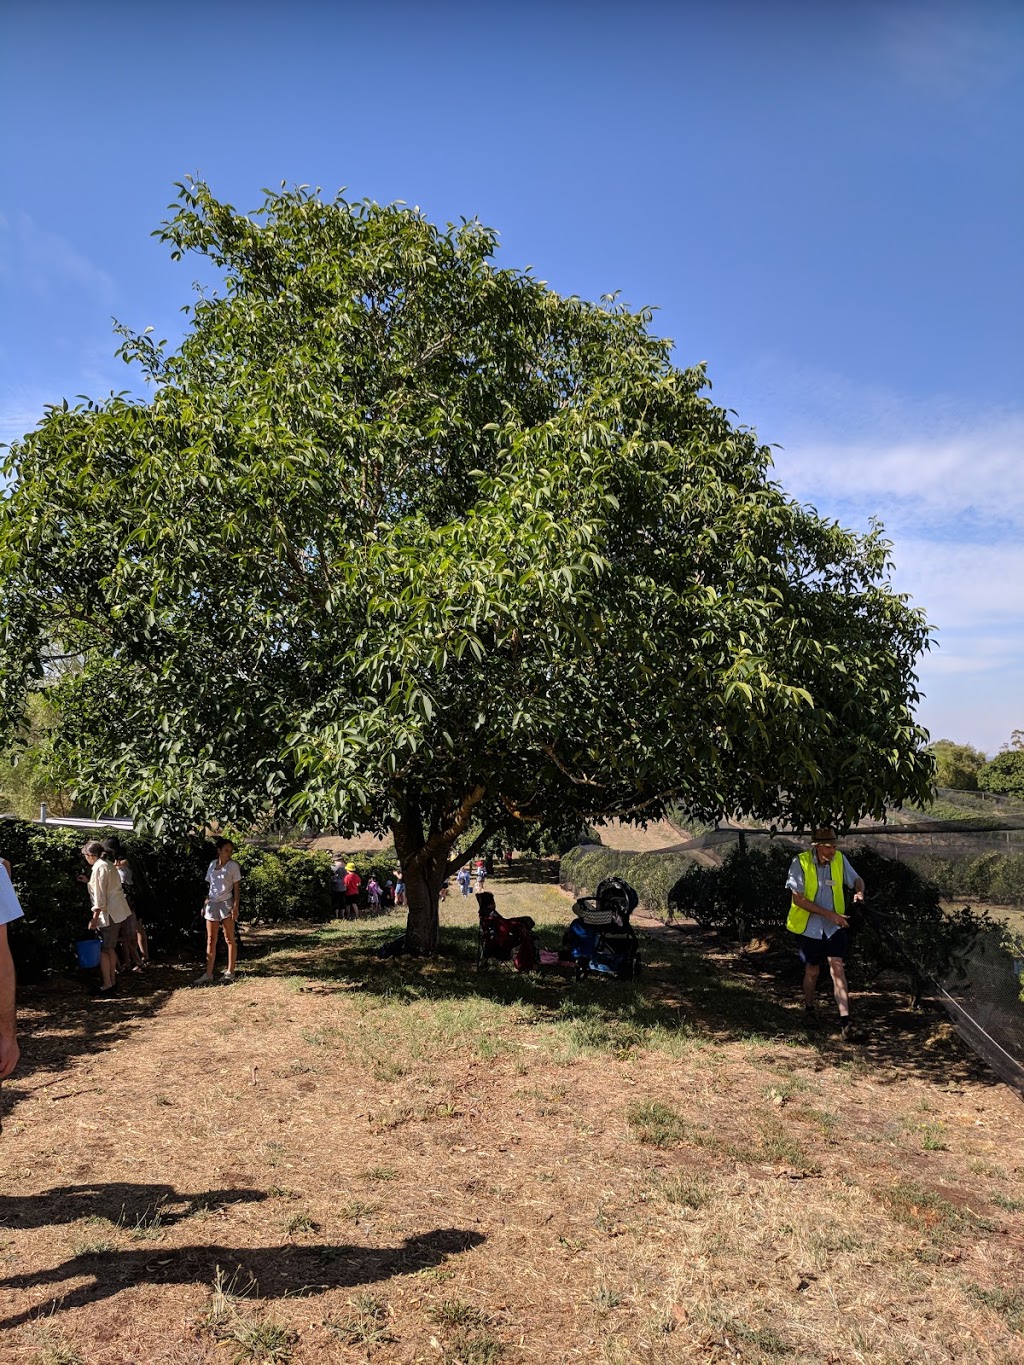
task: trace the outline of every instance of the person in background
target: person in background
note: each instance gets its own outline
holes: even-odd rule
[[[846,1041],[861,1041],[864,1034],[854,1029],[850,1017],[849,993],[845,972],[845,958],[849,950],[846,889],[853,889],[853,901],[862,901],[865,884],[837,847],[837,836],[830,827],[814,830],[811,850],[798,856],[791,864],[786,884],[793,897],[786,927],[796,938],[804,968],[803,991],[805,1014],[809,1024],[817,1023],[815,1004],[820,967],[826,960],[831,973],[842,1038]]]
[[[399,872],[396,873],[395,892],[395,907],[406,907],[406,886],[403,874]]]
[[[233,857],[234,849],[231,839],[219,838],[214,841],[217,856],[209,865],[206,875],[209,891],[203,910],[207,933],[207,948],[205,972],[193,983],[198,986],[210,985],[213,981],[219,933],[223,931],[228,953],[228,964],[220,979],[226,984],[233,983],[237,956],[237,944],[235,931],[240,901],[241,869]]]
[[[337,851],[333,856],[330,872],[331,880],[331,898],[333,915],[336,920],[344,918],[345,900],[345,880],[346,872],[344,855]]]
[[[386,878],[383,887],[383,904],[386,910],[394,907],[394,881],[390,876]]]
[[[371,876],[367,884],[367,892],[370,912],[373,914],[379,913],[381,902],[381,887],[374,874]]]
[[[108,995],[114,991],[117,965],[117,947],[121,934],[121,925],[131,917],[131,910],[123,891],[112,857],[97,840],[92,840],[85,844],[81,851],[91,870],[88,883],[92,912],[89,928],[100,932],[102,941],[100,960],[101,978],[100,995]]]
[[[478,894],[483,891],[487,876],[487,870],[485,862],[483,858],[478,858],[476,862],[474,871],[475,875],[475,890]]]
[[[0,862],[0,1081],[11,1074],[17,1064],[20,1055],[17,1039],[16,1014],[16,983],[15,970],[8,939],[8,924],[23,917],[23,911],[11,880],[11,864],[4,857]]]
[[[464,866],[458,870],[456,879],[461,891],[462,897],[469,897],[472,878],[470,870],[468,866]]]
[[[143,970],[145,963],[145,954],[142,948],[143,932],[135,908],[136,901],[134,876],[125,848],[115,836],[100,841],[104,851],[113,861],[127,902],[131,911],[129,918],[122,923],[119,944],[123,966],[137,972]]]
[[[354,863],[350,862],[345,865],[344,890],[344,919],[354,919],[358,918],[359,897],[362,884],[362,880],[357,871]]]

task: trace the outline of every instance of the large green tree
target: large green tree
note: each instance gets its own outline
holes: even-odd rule
[[[1019,799],[1024,798],[1024,731],[1016,729],[1012,733],[1010,743],[1003,745],[999,754],[982,768],[977,777],[980,788],[996,793],[1012,796]]]
[[[929,750],[935,761],[935,780],[939,787],[963,790],[977,790],[980,772],[988,760],[985,752],[967,744],[962,744],[946,739],[940,739],[929,745]]]
[[[148,395],[50,407],[38,428],[10,449],[0,532],[2,697],[8,727],[15,723],[49,641],[80,652],[84,667],[49,690],[61,718],[52,746],[53,765],[101,808],[124,806],[157,826],[254,821],[272,810],[347,832],[390,829],[409,885],[409,945],[427,951],[437,942],[437,888],[471,829],[480,843],[571,818],[656,816],[669,799],[708,821],[732,811],[797,823],[881,813],[887,802],[927,797],[932,768],[911,713],[927,624],[889,584],[888,547],[877,528],[855,535],[789,499],[771,480],[769,451],[709,400],[702,368],[676,369],[647,312],[561,297],[529,274],[494,267],[495,235],[472,220],[440,231],[415,211],[281,190],[248,217],[187,182],[161,235],[176,257],[199,252],[222,280],[191,305],[186,339],[174,350],[125,331],[121,354],[145,373]]]

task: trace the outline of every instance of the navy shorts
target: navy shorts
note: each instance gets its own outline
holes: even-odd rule
[[[799,952],[802,962],[808,966],[820,966],[829,958],[845,959],[849,951],[848,929],[842,928],[826,939],[816,939],[801,935],[797,935]]]

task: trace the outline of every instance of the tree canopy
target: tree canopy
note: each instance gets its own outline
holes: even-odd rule
[[[1000,753],[979,772],[978,779],[979,786],[984,790],[1017,798],[1024,799],[1024,731],[1014,730],[1010,744],[1004,746]]]
[[[935,781],[939,787],[963,790],[977,790],[979,773],[988,760],[985,752],[967,744],[960,744],[947,739],[940,739],[927,746],[935,761]]]
[[[257,821],[272,810],[344,832],[391,829],[410,890],[409,944],[429,950],[437,938],[437,888],[471,825],[480,844],[571,818],[656,817],[670,799],[710,822],[730,811],[801,825],[829,818],[843,823],[929,793],[932,765],[912,713],[927,623],[889,584],[889,548],[878,526],[856,535],[792,500],[772,481],[769,450],[709,399],[703,367],[676,368],[647,311],[562,297],[530,274],[494,266],[495,234],[473,220],[439,229],[414,210],[282,189],[247,216],[188,181],[159,235],[177,257],[196,252],[215,266],[222,282],[189,305],[187,334],[176,350],[123,329],[122,357],[142,370],[149,393],[49,407],[38,428],[10,448],[0,524],[0,708],[9,733],[22,715],[24,689],[45,679],[47,650],[77,653],[82,663],[48,690],[60,722],[50,733],[52,768],[101,808],[125,807],[157,827]]]

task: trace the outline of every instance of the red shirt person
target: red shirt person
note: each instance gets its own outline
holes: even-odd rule
[[[346,868],[346,874],[344,878],[344,918],[353,919],[357,917],[359,897],[362,883],[362,879],[357,872],[353,863],[347,863]]]

